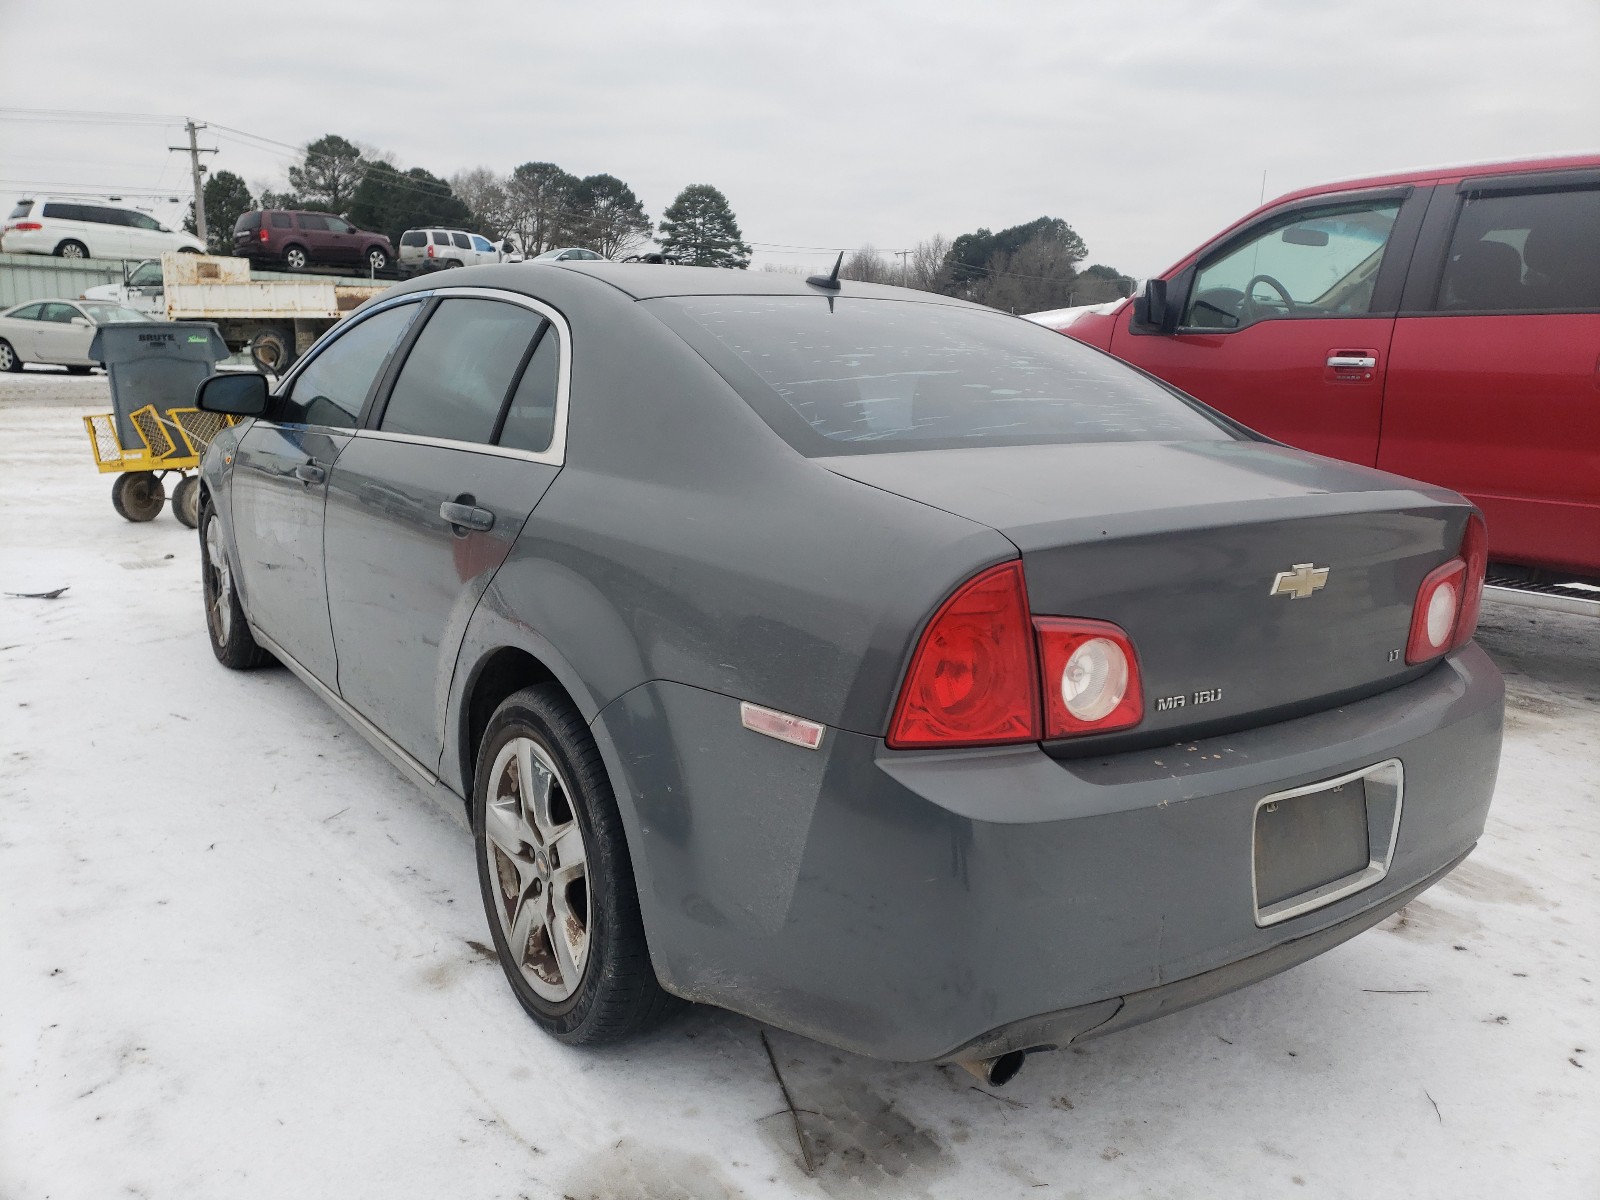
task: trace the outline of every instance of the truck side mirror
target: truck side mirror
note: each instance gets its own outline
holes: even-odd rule
[[[1174,306],[1169,303],[1167,279],[1152,277],[1143,282],[1134,295],[1134,318],[1141,325],[1164,334],[1170,334],[1176,330],[1178,314]]]
[[[195,406],[204,411],[236,416],[255,417],[265,413],[268,401],[268,390],[265,376],[257,373],[236,372],[215,374],[203,380],[196,390]]]

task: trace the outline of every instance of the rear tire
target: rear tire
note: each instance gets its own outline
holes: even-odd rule
[[[187,528],[194,529],[199,525],[199,476],[184,476],[174,488],[171,498],[171,506],[174,517]]]
[[[649,956],[627,843],[609,779],[590,731],[558,685],[544,684],[519,691],[502,703],[491,718],[481,742],[473,794],[473,822],[482,897],[498,956],[511,988],[529,1016],[550,1035],[569,1045],[598,1045],[624,1040],[656,1025],[679,1003],[660,987]],[[514,929],[521,944],[514,953],[509,944]]]
[[[3,339],[0,339],[0,372],[6,372],[10,373],[19,372],[23,369],[23,362],[9,343]]]
[[[141,523],[150,521],[158,515],[165,501],[165,491],[162,482],[152,471],[133,471],[119,475],[112,487],[112,502],[116,512],[130,522]]]
[[[199,512],[202,585],[209,639],[214,655],[221,664],[233,670],[253,670],[273,661],[270,654],[256,642],[250,632],[237,596],[237,592],[222,535],[221,522],[208,498],[201,503]]]
[[[70,375],[88,375],[92,369],[91,366],[85,365],[67,365],[66,369]]]
[[[310,264],[308,252],[302,247],[295,245],[291,245],[284,250],[283,259],[285,267],[290,271],[298,272],[307,270]]]
[[[71,259],[86,259],[90,257],[87,247],[80,241],[69,239],[59,243],[54,252],[55,256]]]

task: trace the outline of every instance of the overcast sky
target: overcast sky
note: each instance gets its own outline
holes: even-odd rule
[[[189,186],[180,126],[17,120],[16,107],[190,116],[295,146],[332,131],[444,176],[481,164],[503,172],[526,160],[551,160],[577,175],[608,171],[631,184],[654,220],[684,184],[711,183],[727,194],[745,233],[767,260],[820,265],[830,254],[790,247],[907,247],[930,235],[1009,226],[1044,215],[1064,217],[1088,243],[1091,259],[1139,276],[1161,269],[1258,202],[1265,170],[1268,197],[1311,183],[1390,168],[1600,148],[1600,0],[1324,0],[1224,0],[915,2],[706,0],[564,3],[457,0],[452,3],[168,3],[155,0],[0,1],[5,43],[0,94],[0,198],[64,189],[177,195]],[[260,186],[282,187],[292,152],[209,129],[201,143],[222,150],[207,161]]]

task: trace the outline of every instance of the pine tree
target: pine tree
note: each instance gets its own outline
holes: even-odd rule
[[[743,241],[738,224],[725,196],[714,186],[699,184],[685,187],[665,211],[659,228],[664,255],[680,262],[701,266],[747,269],[752,249]]]

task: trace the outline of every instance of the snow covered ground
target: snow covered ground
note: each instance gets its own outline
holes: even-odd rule
[[[0,1197],[595,1197],[721,1200],[731,1197],[1473,1197],[1595,1200],[1600,1180],[1600,622],[1491,607],[1480,635],[1510,680],[1509,731],[1488,835],[1465,866],[1394,919],[1317,960],[1249,990],[1062,1054],[1036,1056],[1006,1090],[987,1095],[959,1070],[869,1062],[714,1010],[693,1010],[644,1042],[604,1053],[570,1051],[539,1035],[517,1007],[491,957],[469,838],[284,670],[235,675],[214,663],[203,631],[195,536],[166,513],[142,527],[119,519],[91,462],[79,414],[107,407],[105,381],[35,373],[0,378],[0,591],[71,587],[59,600],[0,599]],[[809,1174],[762,1038],[784,1073],[814,1172]]]

